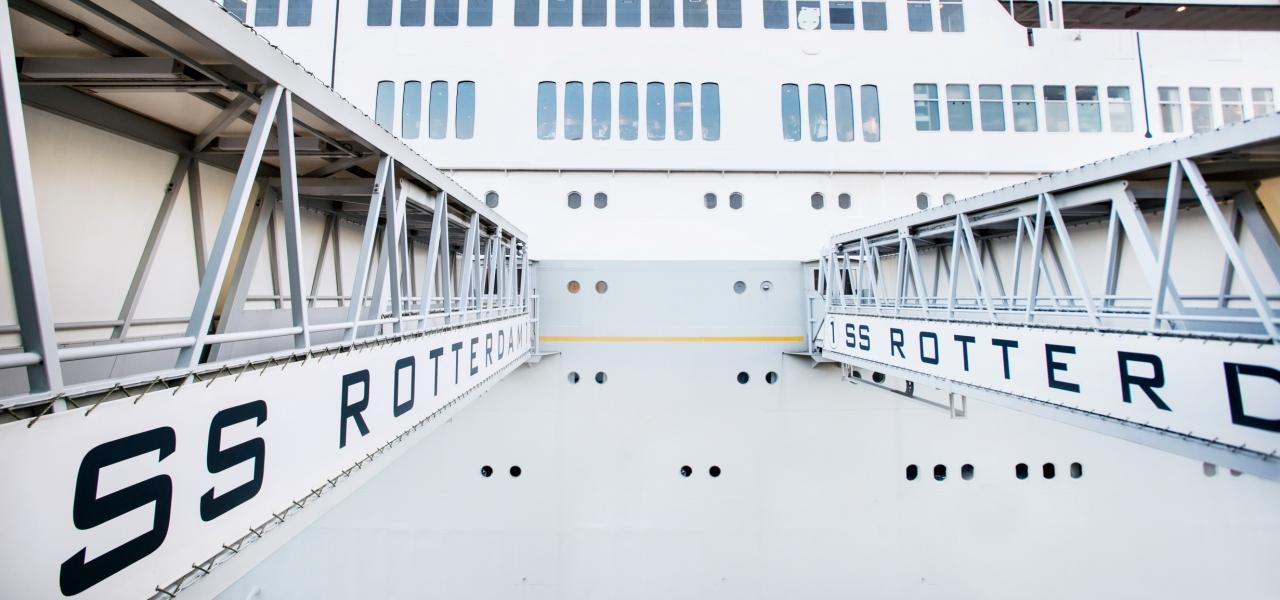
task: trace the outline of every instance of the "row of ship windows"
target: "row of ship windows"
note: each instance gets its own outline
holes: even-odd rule
[[[1134,132],[1133,101],[1130,86],[1043,85],[1039,99],[1035,85],[1009,85],[1013,132],[1035,132],[1041,130],[1040,107],[1043,102],[1043,130],[1051,133],[1072,131],[1071,104],[1075,105],[1075,129],[1080,132],[1103,132],[1105,115],[1110,132]],[[803,103],[800,84],[786,83],[781,85],[781,122],[784,141],[854,141],[857,129],[865,142],[880,142],[880,100],[876,85],[859,85],[856,103],[853,85],[834,85],[808,84]],[[710,81],[696,85],[682,81],[671,85],[670,97],[664,82],[644,83],[644,138],[656,141],[667,139],[667,116],[671,116],[673,140],[689,141],[698,130],[703,141],[719,141],[721,132],[721,103],[719,85]],[[1003,132],[1010,128],[1003,84],[977,84],[977,121],[974,112],[973,85],[918,83],[913,86],[915,125],[917,131],[941,131],[943,126],[941,89],[945,91],[946,127],[949,131]],[[1218,90],[1220,120],[1215,117],[1213,89],[1206,87],[1188,87],[1191,130],[1197,133],[1245,119],[1247,107],[1254,118],[1275,112],[1274,89],[1225,87]],[[565,140],[583,140],[588,122],[585,83],[574,81],[562,84],[546,81],[538,83],[536,114],[538,140],[554,140],[560,130]],[[421,137],[424,103],[427,109],[427,138],[444,140],[449,131],[449,82],[432,81],[424,101],[422,82],[410,81],[403,83],[399,134],[407,140]],[[614,83],[596,81],[590,85],[590,139],[611,140],[614,123]],[[633,82],[617,83],[617,137],[622,140],[638,140],[641,131],[640,84]],[[461,80],[455,87],[454,138],[472,139],[475,125],[475,82]],[[1182,133],[1184,118],[1181,88],[1160,86],[1157,90],[1162,130],[1166,133]],[[395,125],[396,83],[382,80],[377,87],[375,121],[390,131]],[[807,135],[801,118],[807,114]],[[829,133],[834,120],[835,136]]]
[[[937,481],[944,481],[947,477],[947,465],[938,464],[933,467],[933,479]],[[1056,467],[1054,463],[1050,462],[1042,465],[1041,472],[1044,479],[1052,479],[1056,477]],[[1026,480],[1029,475],[1029,466],[1024,463],[1020,463],[1015,466],[1015,477],[1020,480]],[[1071,478],[1078,479],[1083,476],[1083,465],[1078,462],[1074,462],[1069,465],[1069,473]],[[905,476],[908,481],[915,481],[919,476],[919,470],[916,464],[909,464],[905,470]],[[963,464],[961,470],[961,477],[965,480],[972,480],[975,475],[975,468],[970,464]]]

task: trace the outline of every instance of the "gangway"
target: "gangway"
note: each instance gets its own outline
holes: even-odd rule
[[[4,114],[0,132],[0,196],[14,319],[0,330],[12,346],[0,354],[0,477],[14,490],[0,498],[6,540],[41,540],[41,544],[0,544],[6,591],[18,597],[171,597],[216,569],[251,567],[254,548],[281,544],[283,523],[314,518],[313,505],[331,504],[382,468],[409,441],[526,361],[536,344],[536,297],[526,235],[214,2],[183,0],[15,0],[0,16],[0,77]],[[46,242],[42,232],[87,231],[70,245]],[[205,214],[218,216],[206,244]],[[179,314],[154,314],[157,306],[176,308]],[[119,225],[93,227],[95,217]]]
[[[842,363],[851,380],[901,378],[905,393],[926,397],[925,387],[941,391],[947,399],[933,401],[954,408],[956,396],[980,399],[1272,479],[1280,478],[1280,245],[1275,228],[1280,196],[1280,115],[1271,115],[1105,160],[835,236],[818,264],[819,305],[810,309],[812,355]]]

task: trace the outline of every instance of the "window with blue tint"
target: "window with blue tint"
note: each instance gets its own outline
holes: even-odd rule
[[[391,25],[392,13],[392,0],[369,0],[367,6],[367,26],[387,26]]]
[[[458,0],[435,0],[434,15],[433,22],[435,26],[457,26],[459,23],[459,4]]]
[[[820,2],[816,0],[798,0],[796,3],[796,28],[802,30],[820,30],[822,25]]]
[[[514,9],[515,9],[514,26],[537,26],[539,23],[539,0],[515,0]]]
[[[763,0],[764,27],[767,29],[785,29],[789,28],[789,21],[788,0]]]
[[[809,84],[808,89],[808,108],[810,137],[812,141],[826,141],[828,137],[828,127],[827,104],[825,86],[821,84]]]
[[[417,27],[424,26],[426,22],[426,0],[402,0],[401,5],[399,25],[403,27]]]
[[[851,30],[855,29],[855,6],[853,1],[840,1],[832,0],[829,4],[829,28],[833,30]]]
[[[675,0],[649,0],[649,27],[673,27],[675,17],[674,4]]]
[[[666,114],[665,84],[658,82],[649,82],[646,88],[646,107],[647,137],[651,140],[663,140],[665,136]]]
[[[591,126],[592,138],[599,140],[606,140],[610,138],[612,121],[611,117],[612,103],[610,82],[596,82],[592,84],[591,106],[592,122]]]
[[[471,81],[462,81],[457,83],[455,114],[455,138],[460,139],[472,139],[474,135],[475,115],[475,83]]]
[[[784,140],[791,141],[799,141],[801,137],[801,125],[799,89],[797,84],[782,84],[781,89],[781,117]]]
[[[884,31],[888,29],[887,24],[887,12],[885,2],[877,1],[863,1],[862,6],[863,29],[869,31]]]
[[[1002,86],[998,84],[980,84],[979,90],[981,126],[983,131],[1004,131],[1006,127],[1005,122],[1005,113]]]
[[[619,85],[619,137],[623,140],[634,140],[638,139],[639,121],[639,110],[638,87],[635,82],[624,82]]]
[[[908,0],[907,4],[908,20],[909,30],[915,32],[929,32],[933,30],[933,26],[931,10],[931,2],[928,0]]]
[[[961,32],[965,31],[962,0],[940,0],[939,9],[940,30],[944,32]]]
[[[639,27],[641,23],[641,7],[640,0],[617,0],[616,5],[615,26],[620,27]]]
[[[574,82],[566,83],[564,94],[564,138],[570,140],[578,140],[583,138],[584,93],[582,82]]]
[[[708,26],[709,19],[708,12],[707,0],[683,0],[683,27],[697,27],[704,28]]]
[[[607,0],[582,0],[582,25],[590,27],[603,27],[607,25]]]
[[[553,27],[571,27],[573,24],[573,0],[547,0],[548,8],[548,16],[547,25]]]
[[[405,139],[416,139],[420,135],[422,100],[422,83],[417,81],[409,81],[404,84],[402,100],[401,129],[401,137]]]
[[[948,126],[951,131],[973,131],[973,120],[970,87],[966,84],[946,84],[948,119]]]
[[[537,138],[545,140],[555,139],[556,131],[556,83],[547,81],[538,83],[537,106]]]
[[[430,88],[430,98],[428,131],[430,139],[445,139],[447,132],[448,102],[448,84],[444,81],[432,81]]]
[[[228,11],[239,20],[243,22],[247,20],[247,2],[244,0],[224,0],[223,5]],[[372,1],[369,9],[372,11]]]
[[[693,99],[692,84],[685,82],[674,83],[673,96],[673,134],[675,139],[683,141],[691,140],[693,136]]]
[[[741,0],[716,0],[717,26],[721,28],[741,28]]]
[[[860,94],[863,140],[867,142],[879,142],[881,137],[880,113],[879,109],[878,88],[873,85],[862,85]]]
[[[264,27],[277,26],[279,18],[279,0],[257,0],[255,7],[255,16],[254,25],[258,27]]]
[[[701,124],[701,134],[703,140],[716,141],[720,139],[720,100],[719,87],[717,83],[703,83],[700,90]]]
[[[467,13],[467,26],[476,26],[487,27],[492,25],[492,0],[468,0]]]
[[[842,84],[834,87],[834,115],[837,128],[837,141],[846,142],[854,141],[855,137],[854,129],[855,117],[851,86]]]
[[[389,131],[393,128],[395,100],[395,84],[391,81],[380,81],[377,85],[377,90],[375,104],[375,122],[380,126]]]
[[[286,25],[292,27],[310,26],[311,22],[312,6],[312,0],[289,0],[287,10]]]
[[[916,125],[916,129],[920,131],[935,131],[940,130],[940,116],[938,92],[937,84],[915,84],[913,87]]]
[[[1028,85],[1012,85],[1011,92],[1014,126],[1016,132],[1034,132],[1038,130],[1038,119],[1034,86]]]

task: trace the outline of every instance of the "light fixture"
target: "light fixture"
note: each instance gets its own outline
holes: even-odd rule
[[[1176,9],[1176,12],[1180,13],[1186,11],[1187,7],[1184,5],[1180,6]]]

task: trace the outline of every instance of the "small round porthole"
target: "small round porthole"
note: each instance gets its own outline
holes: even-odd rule
[[[947,475],[947,470],[945,465],[938,464],[934,466],[933,473],[934,479],[937,481],[942,481],[946,479]]]
[[[520,477],[522,473],[521,467],[512,465],[509,470],[510,477],[516,478]]]
[[[911,464],[906,467],[905,477],[909,481],[914,481],[918,476],[918,468],[915,464]]]
[[[1045,479],[1053,479],[1056,475],[1056,469],[1054,463],[1044,463],[1042,467],[1042,474]]]
[[[974,469],[973,465],[969,464],[963,464],[961,471],[961,475],[962,479],[967,481],[973,479],[974,475]]]
[[[741,209],[743,205],[743,195],[738,192],[732,192],[729,198],[729,205],[731,209],[736,210]]]
[[[737,374],[737,382],[746,385],[749,381],[749,374],[744,371]]]
[[[704,204],[705,208],[710,209],[716,208],[717,204],[717,198],[716,194],[712,193],[708,193],[704,195]]]
[[[851,195],[847,193],[841,193],[838,197],[838,205],[840,209],[847,209],[851,208],[852,202]]]
[[[481,475],[486,478],[491,477],[493,473],[492,467],[488,465],[484,465],[480,470]]]
[[[956,199],[955,195],[951,193],[947,193],[943,195],[943,204],[948,205],[954,203]]]
[[[761,291],[766,292],[770,291],[772,289],[773,285],[771,281],[766,280],[761,282],[760,287]]]
[[[721,468],[714,465],[709,468],[709,475],[714,478],[721,476]]]
[[[1015,475],[1017,479],[1022,480],[1026,480],[1029,474],[1029,470],[1028,466],[1024,463],[1020,463],[1015,466]]]
[[[741,281],[736,281],[733,285],[733,291],[738,294],[741,294],[745,292],[746,286],[745,282]]]
[[[577,294],[581,289],[581,284],[576,280],[572,280],[567,283],[566,287],[567,291],[571,294]]]
[[[1076,479],[1080,479],[1083,475],[1083,468],[1081,463],[1077,462],[1073,462],[1070,466],[1070,474],[1071,478]]]
[[[594,195],[594,206],[598,209],[605,209],[608,203],[608,199],[606,194],[602,192],[599,192]]]
[[[606,293],[608,290],[608,285],[605,281],[601,280],[595,283],[594,288],[597,293],[602,294]]]
[[[875,383],[883,383],[886,378],[886,374],[879,372],[873,372],[872,377],[872,381]]]
[[[575,191],[569,193],[567,199],[568,207],[571,209],[577,209],[581,207],[581,200],[582,202],[581,194]]]
[[[1205,462],[1203,465],[1203,472],[1204,476],[1209,477],[1214,477],[1217,473],[1217,468],[1215,464]]]
[[[918,209],[923,210],[929,208],[929,198],[928,194],[922,192],[916,195],[916,204]]]
[[[765,379],[766,383],[772,385],[777,383],[778,379],[778,373],[771,371],[766,373]]]
[[[567,375],[567,379],[568,383],[573,384],[577,384],[580,380],[580,374],[576,372],[571,372]]]
[[[499,195],[494,191],[490,191],[485,194],[485,204],[490,208],[496,208],[499,204]]]
[[[811,195],[811,207],[814,209],[822,209],[825,203],[823,193],[815,193]]]
[[[597,384],[604,384],[607,380],[607,375],[602,371],[595,374],[595,380]]]
[[[680,472],[681,476],[686,478],[691,476],[693,471],[691,467],[687,465],[685,465],[680,468]]]

